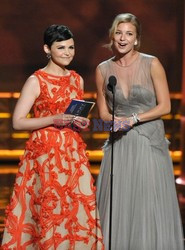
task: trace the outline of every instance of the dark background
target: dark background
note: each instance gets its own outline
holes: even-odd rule
[[[111,55],[109,51],[101,46],[108,42],[108,32],[114,17],[118,14],[125,12],[130,12],[137,16],[142,24],[142,34],[141,47],[140,51],[157,56],[165,67],[169,84],[170,91],[181,91],[182,55],[183,17],[184,12],[183,7],[183,0],[132,0],[128,1],[120,0],[31,0],[1,0],[0,9],[0,91],[20,91],[27,77],[40,67],[45,67],[47,60],[43,48],[43,31],[50,25],[55,23],[67,25],[72,31],[75,37],[76,55],[70,67],[74,69],[83,76],[85,83],[85,91],[95,91],[94,75],[94,71],[97,64]]]

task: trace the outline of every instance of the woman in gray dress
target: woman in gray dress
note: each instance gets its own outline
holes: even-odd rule
[[[138,51],[140,43],[140,24],[137,17],[129,13],[125,13],[116,16],[110,29],[110,42],[109,46],[113,52],[113,57],[99,64],[96,70],[97,100],[100,118],[104,121],[112,121],[112,94],[107,88],[110,76],[115,76],[117,80],[117,84],[115,88],[115,129],[114,152],[112,216],[112,239],[111,250],[184,250],[182,226],[176,192],[173,171],[172,161],[169,155],[168,142],[165,137],[164,125],[160,117],[170,112],[170,100],[168,86],[164,69],[159,60],[154,56],[141,53]],[[104,146],[104,156],[102,161],[97,183],[97,200],[99,208],[101,224],[103,232],[106,249],[110,248],[109,247],[110,176],[111,164],[111,143],[109,139]]]

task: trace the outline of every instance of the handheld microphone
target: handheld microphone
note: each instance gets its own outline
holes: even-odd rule
[[[107,85],[107,89],[113,93],[114,91],[114,89],[117,83],[117,80],[115,76],[111,75],[109,78],[108,84]]]

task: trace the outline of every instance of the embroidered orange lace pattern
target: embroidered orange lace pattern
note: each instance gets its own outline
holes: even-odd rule
[[[94,181],[90,172],[88,158],[85,150],[86,146],[78,133],[69,128],[58,129],[54,127],[47,127],[33,132],[26,144],[25,153],[21,159],[18,173],[16,179],[13,194],[10,203],[6,210],[7,220],[6,218],[2,249],[6,250],[13,249],[18,250],[37,249],[50,250],[54,249],[61,250],[83,250],[93,249],[100,250],[104,249],[103,245],[98,212],[96,206]],[[83,93],[80,89],[80,77],[75,71],[70,71],[70,75],[62,77],[57,77],[47,74],[40,70],[34,72],[39,80],[41,92],[34,105],[34,111],[35,117],[41,117],[58,113],[63,113],[73,98],[78,99],[82,99]]]

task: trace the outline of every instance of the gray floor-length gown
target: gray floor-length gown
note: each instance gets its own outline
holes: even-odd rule
[[[172,161],[169,155],[168,142],[165,138],[163,122],[160,118],[156,120],[139,124],[135,126],[129,131],[125,133],[117,133],[114,145],[113,202],[112,225],[112,250],[184,250],[182,226],[174,180]],[[117,78],[117,82],[115,94],[115,116],[131,116],[133,112],[138,113],[142,113],[156,106],[156,98],[150,71],[151,67],[151,63],[154,57],[145,54],[139,53],[137,58],[131,65],[124,67],[117,64],[111,59],[103,62],[98,66],[105,80],[104,90],[108,107],[112,110],[112,93],[106,89],[109,77],[113,75]],[[109,228],[110,178],[111,156],[111,145],[109,139],[104,146],[104,157],[102,161],[97,183],[97,199],[106,250],[108,249],[109,241]]]

